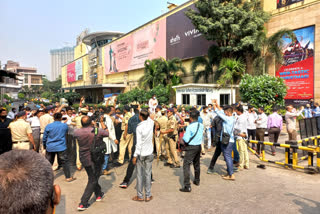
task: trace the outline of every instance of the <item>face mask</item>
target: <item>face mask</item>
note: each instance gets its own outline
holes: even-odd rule
[[[0,117],[2,119],[6,119],[7,116],[5,115]]]
[[[153,99],[156,99],[156,97],[153,97]]]

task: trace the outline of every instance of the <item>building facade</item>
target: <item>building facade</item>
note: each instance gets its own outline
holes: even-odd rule
[[[53,81],[57,79],[61,74],[61,70],[62,66],[74,60],[74,47],[63,47],[65,48],[58,49],[54,49],[50,50],[51,60],[51,68],[50,79]]]
[[[19,75],[19,76],[23,76],[23,81],[19,83],[21,84],[21,87],[26,86],[30,87],[29,88],[33,86],[42,86],[42,79],[43,75],[38,73],[36,68],[28,67],[21,67],[19,63],[17,62],[11,61],[9,60],[5,66],[5,70],[7,70],[15,73]]]
[[[94,102],[100,101],[105,93],[112,93],[125,92],[138,86],[139,80],[144,75],[144,63],[146,59],[162,58],[169,59],[176,57],[181,58],[188,74],[182,81],[187,84],[193,82],[193,76],[191,72],[191,64],[195,57],[206,55],[208,49],[212,43],[206,40],[185,15],[185,11],[189,8],[194,8],[194,1],[189,1],[173,9],[159,17],[103,45],[98,52],[86,53],[81,53],[83,43],[75,48],[75,52],[80,53],[75,61],[62,67],[62,87],[66,90],[75,90],[86,96],[92,96]],[[295,41],[284,38],[286,46],[283,46],[284,62],[281,66],[271,62],[267,73],[283,78],[287,84],[288,90],[286,101],[294,103],[302,103],[307,101],[311,98],[320,99],[320,76],[318,72],[320,68],[319,51],[319,43],[320,0],[262,0],[264,10],[271,13],[271,19],[266,25],[269,36],[277,31],[286,28],[294,31],[297,35]],[[92,70],[92,62],[94,65],[95,71]],[[239,100],[239,93],[235,97]],[[98,63],[94,59],[98,59]]]

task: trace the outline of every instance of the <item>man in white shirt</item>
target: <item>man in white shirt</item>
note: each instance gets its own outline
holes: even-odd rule
[[[298,111],[291,105],[289,105],[286,107],[287,111],[285,115],[286,124],[287,130],[289,136],[289,140],[297,140],[296,123],[296,117],[297,117],[302,114],[302,110]]]
[[[203,121],[204,131],[204,136],[202,140],[203,146],[205,143],[205,135],[207,138],[207,145],[208,151],[211,151],[211,122],[213,119],[213,118],[212,114],[208,113],[208,107],[204,105],[203,110],[200,115]]]
[[[144,201],[143,192],[143,187],[145,187],[145,201],[147,202],[153,199],[151,192],[151,175],[152,171],[153,151],[153,145],[152,138],[153,140],[154,121],[149,118],[149,114],[147,110],[143,109],[140,112],[139,118],[141,122],[137,125],[136,134],[137,142],[133,160],[133,164],[137,164],[137,195],[131,200],[138,201]],[[145,184],[142,183],[145,179]]]
[[[151,114],[153,114],[155,111],[156,106],[157,108],[158,102],[156,98],[156,96],[155,93],[149,101],[149,106]]]
[[[236,110],[237,116],[236,121],[234,127],[234,135],[238,144],[239,148],[239,153],[240,157],[239,168],[242,169],[249,169],[249,158],[246,141],[247,135],[247,117],[244,113],[243,115],[243,108],[241,105],[237,107],[236,108],[235,112]]]
[[[40,117],[43,115],[43,111],[37,110],[34,115],[34,116],[29,118],[28,121],[28,123],[29,121],[31,126],[33,138],[36,146],[36,151],[39,152],[40,148]]]
[[[248,136],[248,140],[250,140],[250,136],[252,140],[255,140],[256,138],[256,126],[255,121],[256,121],[258,117],[255,111],[253,106],[249,106],[248,108],[248,112],[246,113],[247,117],[247,128]],[[252,148],[255,150],[256,150],[256,146],[253,142],[252,144]]]
[[[264,141],[264,138],[265,132],[267,128],[268,117],[267,116],[264,112],[264,108],[262,107],[258,108],[258,110],[259,115],[256,121],[255,120],[256,126],[256,135],[257,141]],[[264,146],[262,143],[262,147],[259,143],[257,146],[257,153],[260,154],[264,150]]]

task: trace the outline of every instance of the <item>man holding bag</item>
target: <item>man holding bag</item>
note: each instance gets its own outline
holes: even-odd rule
[[[222,110],[220,106],[217,104],[216,100],[212,100],[213,105],[215,112],[223,121],[223,127],[221,137],[221,149],[223,153],[225,161],[226,161],[227,169],[228,174],[223,176],[222,178],[226,180],[235,180],[234,172],[233,169],[233,165],[232,154],[233,144],[235,143],[233,131],[234,127],[235,119],[233,115],[233,110],[231,106],[227,106]]]
[[[184,188],[179,189],[182,192],[191,192],[190,177],[190,165],[193,164],[195,170],[194,175],[195,173],[195,179],[193,183],[198,186],[200,185],[200,164],[201,146],[203,135],[204,128],[203,124],[199,123],[198,120],[198,112],[195,110],[190,112],[190,124],[187,128],[183,138],[183,140],[186,145],[185,150],[185,154],[183,166],[184,182]]]

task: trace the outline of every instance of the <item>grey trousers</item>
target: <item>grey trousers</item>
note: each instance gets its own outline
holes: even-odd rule
[[[33,137],[36,147],[36,151],[39,152],[40,148],[40,127],[32,127],[32,133]],[[33,149],[33,145],[31,143],[30,145],[31,149]]]
[[[143,198],[143,186],[145,189],[145,197],[151,197],[151,177],[152,169],[153,153],[152,155],[146,156],[138,156],[137,159],[137,195],[139,198]]]

